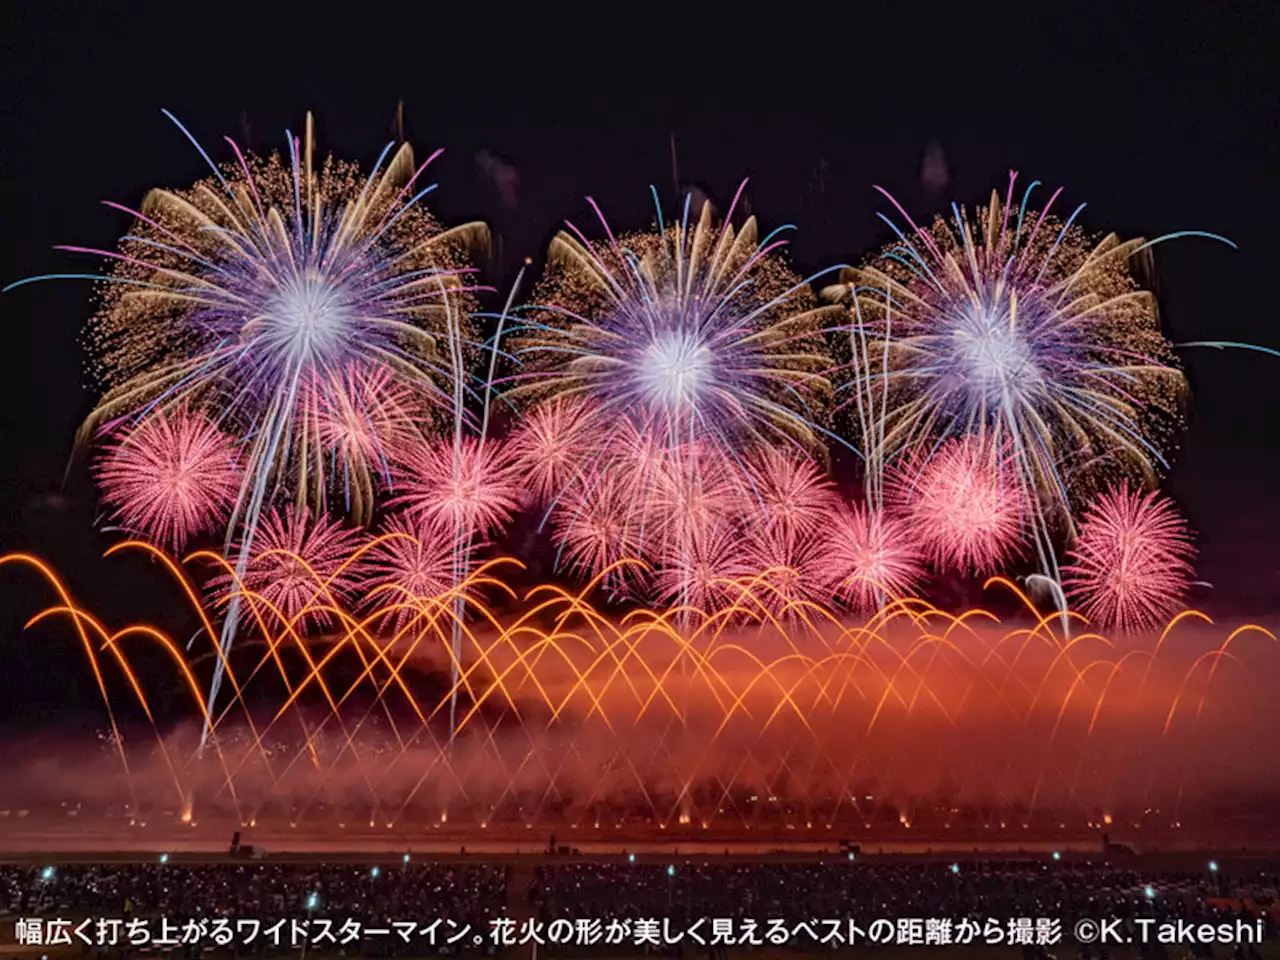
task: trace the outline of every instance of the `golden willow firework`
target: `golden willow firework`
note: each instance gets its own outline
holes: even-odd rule
[[[717,227],[709,202],[691,224],[687,202],[683,220],[667,226],[658,212],[658,231],[616,237],[601,215],[606,238],[595,243],[574,228],[555,237],[548,254],[548,273],[535,293],[536,309],[516,333],[511,352],[524,364],[509,395],[515,398],[584,397],[602,417],[624,417],[661,443],[699,443],[725,451],[739,451],[751,443],[770,445],[786,439],[816,452],[825,447],[824,419],[832,388],[825,374],[831,365],[820,330],[832,311],[819,305],[805,282],[780,262],[778,230],[761,240],[753,216],[736,230],[728,220]]]
[[[1028,521],[1047,571],[1057,572],[1052,547],[1055,531],[1072,532],[1072,503],[1097,486],[1099,478],[1133,474],[1151,483],[1166,466],[1164,452],[1180,431],[1185,381],[1160,327],[1155,299],[1135,279],[1135,266],[1154,241],[1092,236],[1075,223],[1083,204],[1063,221],[1052,215],[1056,192],[1039,212],[1028,208],[1034,182],[1015,205],[1012,174],[1005,198],[993,192],[990,203],[972,217],[956,206],[951,220],[937,219],[929,229],[919,227],[903,213],[911,227],[869,264],[842,272],[839,283],[823,293],[849,307],[850,388],[854,399],[883,396],[882,411],[858,409],[865,440],[882,462],[903,450],[930,449],[949,437],[976,435],[1010,457],[1011,477],[1032,507]]]
[[[416,166],[409,145],[386,149],[371,175],[363,177],[355,165],[332,159],[314,165],[310,117],[304,142],[290,138],[290,158],[245,156],[232,144],[237,161],[187,190],[152,190],[133,214],[137,220],[114,259],[102,308],[89,324],[88,337],[105,393],[81,430],[85,442],[103,425],[122,417],[145,418],[152,409],[181,403],[215,412],[247,438],[246,479],[236,513],[249,520],[272,493],[283,493],[318,510],[342,506],[358,521],[368,520],[386,460],[440,408],[452,406],[453,357],[469,305],[461,247],[485,237],[484,225],[470,224],[446,231],[419,205],[425,190],[418,182],[427,164]]]
[[[823,326],[842,311],[819,305],[808,284],[782,263],[780,230],[760,239],[755,218],[733,227],[733,204],[719,225],[708,203],[695,212],[687,200],[682,219],[667,225],[658,209],[656,230],[616,236],[601,215],[604,238],[595,242],[574,228],[555,237],[548,254],[548,273],[535,293],[535,304],[513,335],[511,352],[521,364],[507,397],[536,404],[531,422],[541,454],[556,453],[558,491],[552,500],[563,550],[570,563],[594,574],[626,554],[638,554],[664,567],[678,567],[695,543],[724,542],[723,524],[736,522],[715,506],[729,493],[729,514],[755,514],[748,530],[768,521],[772,504],[752,476],[761,451],[782,447],[825,462],[829,433],[824,426],[832,394]],[[595,423],[592,443],[564,438],[571,451],[546,433],[558,425],[578,436]],[[601,532],[617,542],[600,543]]]
[[[80,430],[79,442],[86,445],[105,425],[128,434],[171,408],[199,412],[244,441],[238,460],[244,474],[227,525],[225,542],[239,575],[245,575],[260,518],[273,503],[286,502],[321,513],[336,509],[368,522],[380,483],[401,451],[430,430],[434,414],[448,409],[459,424],[468,387],[463,365],[470,294],[464,250],[488,236],[481,223],[445,230],[420,204],[434,186],[419,182],[435,154],[416,166],[410,146],[388,144],[368,177],[341,160],[315,162],[311,116],[301,139],[288,135],[288,159],[248,157],[228,138],[236,162],[217,167],[187,130],[178,125],[209,164],[214,175],[185,190],[152,190],[137,210],[110,203],[135,219],[118,252],[64,247],[113,260],[101,309],[89,324],[88,337],[106,391]],[[239,602],[233,600],[224,628],[224,649],[234,638]]]

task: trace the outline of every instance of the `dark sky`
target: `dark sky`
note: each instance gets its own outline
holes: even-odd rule
[[[0,282],[90,265],[50,248],[57,243],[110,247],[128,223],[99,200],[136,204],[150,186],[183,186],[206,173],[202,160],[159,110],[176,112],[218,160],[224,133],[261,152],[277,149],[309,108],[317,114],[320,149],[370,164],[391,134],[396,101],[404,98],[406,134],[421,151],[444,145],[435,210],[447,220],[486,218],[502,238],[502,257],[487,279],[505,285],[523,256],[538,257],[564,217],[588,224],[587,193],[597,198],[616,226],[643,227],[649,219],[649,182],[672,198],[671,135],[677,140],[680,176],[723,204],[746,175],[751,208],[767,226],[795,222],[794,260],[807,272],[860,257],[890,238],[871,184],[884,184],[921,218],[950,201],[979,202],[1014,169],[1064,191],[1068,207],[1086,200],[1085,226],[1147,236],[1190,227],[1228,235],[1240,250],[1191,239],[1158,248],[1159,287],[1164,321],[1173,340],[1226,339],[1280,345],[1276,284],[1280,259],[1280,68],[1274,46],[1280,23],[1273,4],[1230,4],[1052,5],[1057,14],[1018,14],[970,3],[900,5],[902,18],[878,20],[846,4],[824,12],[779,4],[770,19],[740,12],[701,16],[629,5],[604,5],[570,23],[490,5],[409,4],[402,15],[386,4],[307,5],[289,20],[212,4],[120,5],[4,4],[0,96]],[[0,546],[32,548],[58,563],[82,597],[126,616],[147,614],[153,577],[124,575],[97,559],[107,540],[92,530],[93,499],[81,476],[64,489],[62,475],[77,423],[90,407],[77,332],[89,309],[89,285],[70,281],[33,285],[0,297],[0,422],[7,454],[0,459]],[[1201,352],[1185,354],[1195,398],[1195,421],[1170,486],[1202,534],[1202,575],[1215,585],[1202,602],[1251,614],[1280,604],[1280,428],[1280,359]],[[31,663],[33,641],[15,631],[41,601],[21,575],[0,572],[0,666]],[[922,179],[922,160],[935,142],[944,154],[949,183],[932,194]]]

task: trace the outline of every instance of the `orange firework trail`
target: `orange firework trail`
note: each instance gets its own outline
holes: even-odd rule
[[[517,561],[491,560],[455,588],[425,595],[384,580],[352,609],[332,587],[369,554],[411,534],[395,530],[363,544],[341,566],[318,573],[296,554],[286,558],[314,579],[311,599],[283,610],[251,587],[217,554],[203,550],[180,562],[136,540],[110,550],[146,552],[181,587],[209,652],[189,660],[167,632],[148,624],[112,629],[77,604],[52,568],[27,553],[0,557],[0,567],[26,566],[40,575],[57,598],[29,624],[67,620],[80,641],[101,693],[134,817],[146,817],[159,792],[142,789],[148,776],[164,776],[188,820],[194,806],[251,824],[268,815],[291,823],[416,822],[605,824],[822,827],[925,822],[942,783],[948,796],[944,827],[962,810],[982,810],[986,825],[1109,805],[1120,773],[1144,780],[1146,794],[1166,788],[1181,797],[1195,739],[1215,736],[1217,686],[1240,682],[1226,664],[1268,655],[1276,635],[1253,623],[1217,632],[1205,614],[1186,610],[1149,642],[1135,636],[1114,643],[1073,612],[1067,637],[1059,610],[1042,613],[1014,582],[994,577],[986,587],[1015,617],[976,608],[954,616],[916,597],[891,599],[878,614],[856,622],[780,588],[795,572],[780,569],[716,584],[717,606],[609,613],[593,605],[592,594],[619,571],[607,569],[580,591],[542,584],[520,595],[506,582]],[[192,704],[191,729],[157,716],[139,641],[160,648]],[[224,654],[219,615],[236,594],[258,643]],[[206,608],[187,570],[211,562],[231,584],[214,610]],[[214,713],[202,692],[205,666],[221,663],[235,696]],[[145,737],[130,732],[111,665],[149,723]],[[324,637],[304,637],[306,623],[331,625]],[[452,735],[445,722],[455,695],[460,708]],[[206,724],[212,732],[205,747],[194,736]]]

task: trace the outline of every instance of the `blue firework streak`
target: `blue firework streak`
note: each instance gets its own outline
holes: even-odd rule
[[[80,431],[87,443],[104,424],[124,418],[144,419],[157,407],[182,404],[207,411],[244,436],[246,476],[227,529],[228,550],[235,541],[237,573],[242,576],[264,506],[283,498],[324,511],[337,490],[358,521],[369,517],[378,479],[405,436],[406,417],[387,415],[388,391],[363,387],[396,381],[395,406],[403,404],[403,387],[413,391],[422,413],[408,422],[429,423],[431,408],[462,405],[459,394],[463,325],[469,290],[460,247],[488,236],[482,224],[443,230],[419,205],[434,186],[419,182],[431,159],[415,166],[411,147],[387,145],[370,175],[362,178],[354,166],[331,160],[315,166],[311,117],[303,139],[288,135],[288,159],[248,157],[228,138],[236,162],[219,168],[180,123],[167,112],[209,164],[214,176],[185,191],[152,190],[138,210],[108,203],[136,218],[118,253],[69,246],[62,249],[105,256],[116,264],[108,277],[106,286],[103,306],[88,331],[107,391]],[[327,429],[326,392],[350,385],[342,406],[367,443],[335,443]],[[224,650],[230,645],[238,616],[233,608],[225,621]]]
[[[1076,225],[1083,203],[1062,221],[1051,213],[1061,189],[1038,212],[1028,208],[1036,182],[1015,202],[1013,173],[1003,199],[994,190],[989,205],[972,218],[953,204],[952,217],[923,229],[883,190],[910,227],[906,231],[881,214],[899,237],[872,265],[842,272],[840,284],[823,292],[849,305],[852,354],[849,403],[884,391],[884,416],[876,423],[874,442],[879,463],[906,449],[929,449],[949,436],[982,435],[997,449],[1009,449],[1016,478],[1033,506],[1028,519],[1047,571],[1056,572],[1050,528],[1062,522],[1071,529],[1071,489],[1094,472],[1139,474],[1152,479],[1164,465],[1161,444],[1177,419],[1184,380],[1159,325],[1154,297],[1134,282],[1133,259],[1158,241],[1092,238]]]
[[[539,292],[539,306],[514,333],[513,355],[522,363],[509,398],[581,397],[606,417],[624,417],[661,443],[702,443],[735,452],[747,444],[789,442],[812,448],[825,444],[826,432],[819,424],[830,396],[829,367],[821,330],[833,313],[813,300],[807,281],[793,276],[773,256],[785,243],[777,230],[760,240],[753,217],[736,230],[730,223],[741,188],[721,227],[715,224],[711,206],[705,203],[692,224],[688,199],[680,221],[666,225],[659,206],[656,232],[618,237],[592,201],[606,237],[602,242],[593,242],[571,224],[553,240],[548,258],[552,273]]]

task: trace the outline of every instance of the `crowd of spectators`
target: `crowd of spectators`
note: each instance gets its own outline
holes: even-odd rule
[[[503,864],[416,862],[376,867],[333,864],[239,863],[195,864],[118,864],[0,867],[0,912],[16,916],[213,918],[274,920],[300,917],[352,918],[366,926],[391,927],[392,921],[427,918],[487,932],[493,919],[504,914],[507,907],[507,869]],[[389,937],[380,953],[405,953],[403,940]]]
[[[373,867],[368,865],[261,862],[0,866],[0,913],[15,917],[54,916],[154,916],[276,919],[316,914],[356,918],[367,924],[389,924],[394,920],[440,918],[488,931],[496,918],[551,920],[666,918],[682,927],[702,918],[781,919],[791,924],[820,920],[924,918],[1056,918],[1068,934],[1077,918],[1117,917],[1221,923],[1249,913],[1262,918],[1268,938],[1274,934],[1276,875],[1262,870],[1175,872],[1086,862],[976,861],[961,862],[848,860],[802,861],[709,861],[549,860],[519,869],[499,862],[407,862]],[[391,940],[384,947],[352,946],[347,955],[406,952]]]
[[[1011,917],[1186,916],[1188,910],[1209,910],[1208,902],[1247,878],[1228,879],[1216,873],[1143,872],[1100,864],[970,861],[964,863],[847,861],[842,860],[809,862],[593,862],[556,863],[538,867],[529,894],[543,917],[609,916],[736,917],[779,917],[792,921],[829,917]],[[1273,887],[1277,881],[1266,873],[1247,877],[1251,889]]]

